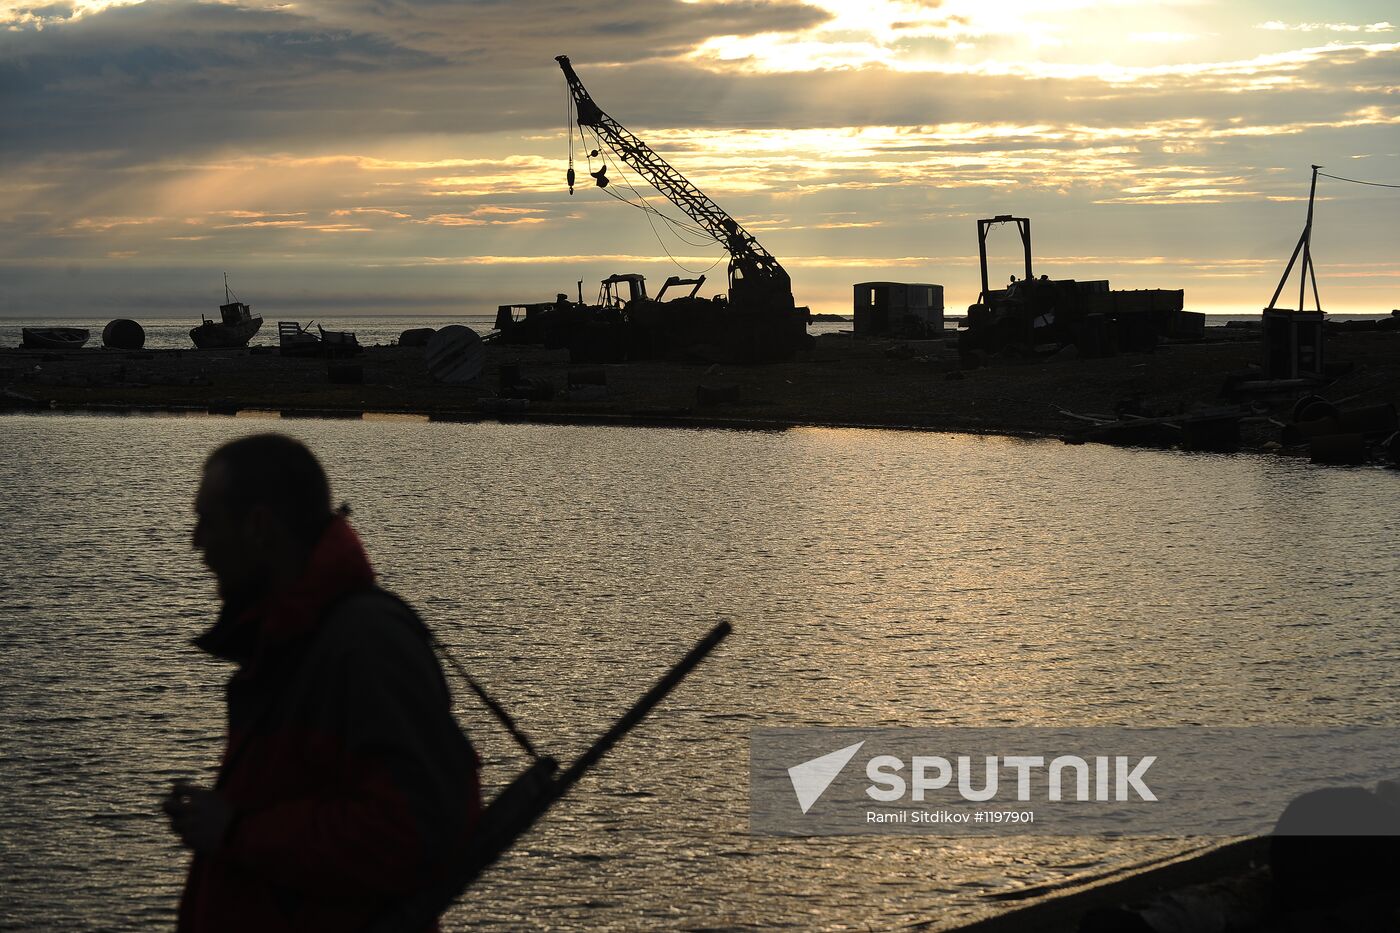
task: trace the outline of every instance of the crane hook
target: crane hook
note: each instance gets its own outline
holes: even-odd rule
[[[573,195],[576,175],[573,167],[572,166],[567,169],[567,183],[570,195]]]

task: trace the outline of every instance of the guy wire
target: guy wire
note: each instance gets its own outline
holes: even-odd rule
[[[1320,171],[1316,174],[1320,176],[1351,183],[1369,186],[1389,188],[1400,188],[1400,184],[1391,184],[1357,180],[1329,174]]]

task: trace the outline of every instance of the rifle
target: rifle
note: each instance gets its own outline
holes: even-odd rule
[[[598,739],[561,773],[554,757],[537,755],[533,746],[499,705],[486,694],[452,658],[452,662],[473,689],[535,761],[492,799],[482,812],[470,846],[457,855],[442,879],[395,906],[369,928],[369,933],[421,933],[439,918],[467,889],[614,746],[687,676],[732,630],[730,622],[720,622],[675,664]]]

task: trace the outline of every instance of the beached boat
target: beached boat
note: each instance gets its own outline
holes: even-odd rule
[[[321,343],[319,337],[309,331],[309,327],[303,328],[297,321],[278,321],[278,327],[280,356],[319,356],[321,351]]]
[[[285,356],[317,356],[336,357],[357,355],[363,351],[353,332],[328,331],[317,324],[319,336],[310,332],[310,324],[303,328],[298,322],[278,322],[280,355]]]
[[[355,333],[351,332],[329,331],[318,325],[320,335],[324,351],[327,356],[353,356],[362,353],[362,348],[358,343]]]
[[[22,347],[38,349],[71,350],[81,348],[88,340],[91,334],[88,329],[68,327],[42,327],[38,328],[22,328]]]
[[[195,346],[201,349],[220,349],[244,347],[257,332],[263,323],[263,318],[253,315],[250,306],[236,299],[229,289],[225,272],[226,302],[220,306],[221,321],[213,321],[202,316],[202,323],[189,332]]]

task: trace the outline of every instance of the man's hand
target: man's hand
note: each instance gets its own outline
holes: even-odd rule
[[[162,804],[162,808],[170,818],[172,831],[178,835],[185,846],[203,854],[214,851],[222,846],[233,819],[233,811],[227,800],[217,792],[177,780]]]

